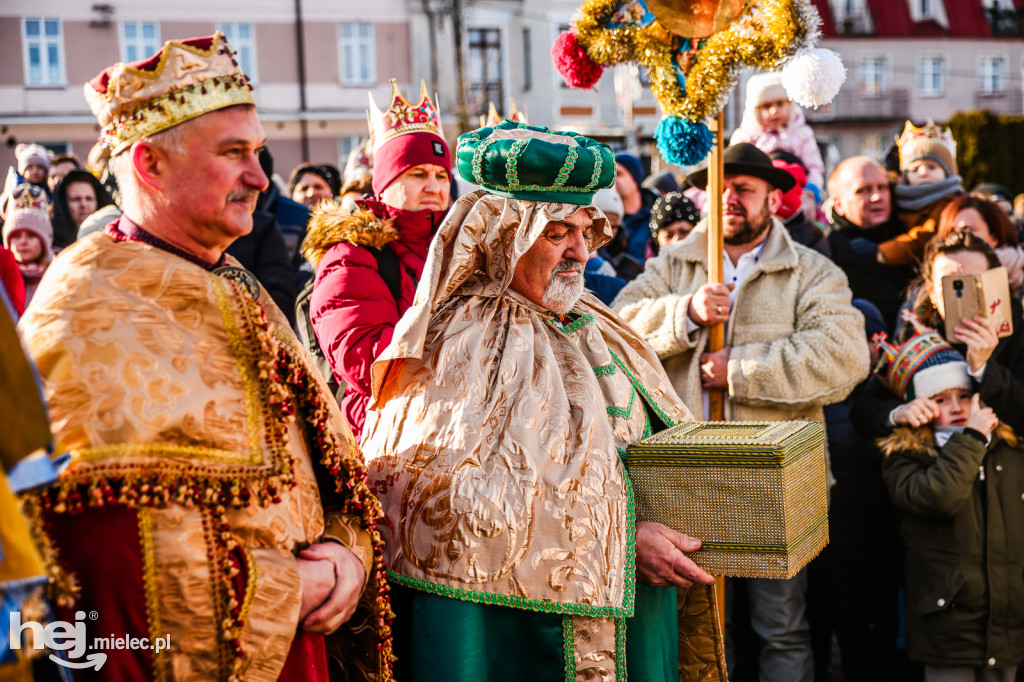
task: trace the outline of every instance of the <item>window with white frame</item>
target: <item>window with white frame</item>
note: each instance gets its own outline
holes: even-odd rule
[[[1006,67],[1006,59],[1001,56],[985,56],[980,59],[979,66],[979,88],[982,92],[991,93],[1001,92],[1005,89]]]
[[[24,18],[23,23],[23,37],[25,72],[25,81],[28,86],[65,86],[65,74],[61,20],[56,18]]]
[[[357,23],[341,23],[339,30],[339,53],[341,61],[341,73],[342,83],[346,85],[363,85],[372,84],[376,81],[375,64],[374,28],[372,23],[361,22]]]
[[[872,33],[872,21],[866,5],[865,0],[830,0],[831,7],[837,32],[841,35],[862,35]]]
[[[886,135],[877,133],[867,133],[860,136],[860,154],[876,159],[882,159],[886,150]]]
[[[134,21],[121,23],[121,60],[130,63],[145,59],[155,54],[161,47],[159,23],[155,22]]]
[[[859,66],[859,80],[861,92],[869,95],[885,93],[887,85],[888,59],[884,56],[875,55],[862,57]]]
[[[924,95],[941,95],[944,91],[945,67],[945,61],[944,57],[931,55],[920,58],[918,64],[918,85],[920,92]]]
[[[243,23],[231,22],[229,23],[221,23],[218,28],[224,35],[231,47],[237,52],[236,59],[243,72],[254,82],[258,81],[254,26],[250,23]]]

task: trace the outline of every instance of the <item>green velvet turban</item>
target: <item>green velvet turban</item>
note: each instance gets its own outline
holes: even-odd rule
[[[525,200],[590,205],[596,190],[613,186],[616,176],[615,161],[609,146],[572,132],[553,131],[546,128],[506,120],[494,126],[480,128],[460,136],[457,143],[456,162],[460,176],[496,195]]]

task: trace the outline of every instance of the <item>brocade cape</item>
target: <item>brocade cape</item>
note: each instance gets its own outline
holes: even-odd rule
[[[388,606],[375,522],[381,508],[367,488],[361,456],[330,394],[267,292],[257,286],[256,301],[242,283],[214,273],[160,249],[108,230],[90,235],[66,250],[52,265],[20,327],[44,379],[54,435],[73,458],[55,486],[34,499],[64,567],[80,580],[77,608],[98,613],[94,635],[170,636],[171,648],[160,653],[114,651],[101,673],[106,679],[273,680],[319,653],[322,669],[304,668],[307,679],[327,678],[323,639],[298,629],[301,587],[294,557],[302,548],[328,538],[340,541],[363,559],[371,587],[363,592],[376,612],[371,622],[382,626],[384,677],[389,677]]]
[[[414,304],[397,325],[391,344],[373,365],[373,391],[363,437],[372,489],[382,499],[389,579],[410,587],[458,599],[565,615],[574,622],[567,629],[567,667],[572,656],[579,674],[613,675],[624,647],[620,619],[632,615],[635,586],[635,528],[632,492],[618,452],[656,427],[692,420],[647,343],[593,296],[585,293],[561,327],[555,316],[508,289],[516,264],[552,221],[564,220],[581,206],[505,199],[479,190],[456,202],[432,243]],[[612,236],[602,213],[589,206],[594,222],[589,248],[594,250]]]

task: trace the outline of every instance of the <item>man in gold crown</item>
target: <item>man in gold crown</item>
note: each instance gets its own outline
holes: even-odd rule
[[[229,243],[250,230],[257,194],[268,182],[257,160],[265,140],[247,81],[222,35],[169,42],[148,61],[112,66],[85,86],[86,98],[101,124],[121,193],[124,214],[119,221],[71,246],[49,270],[21,327],[45,382],[55,435],[73,459],[55,486],[35,499],[64,570],[80,585],[73,609],[57,614],[68,621],[95,614],[87,623],[88,637],[128,638],[141,646],[104,652],[94,674],[107,680],[328,679],[326,637],[352,616],[363,592],[378,609],[372,621],[381,631],[382,675],[388,678],[387,594],[379,559],[381,549],[374,522],[381,508],[366,486],[363,462],[343,419],[283,315],[254,277],[224,253]]]
[[[626,445],[692,416],[674,392],[653,350],[594,296],[584,293],[583,272],[588,255],[612,236],[606,218],[592,203],[595,191],[614,182],[615,164],[610,148],[585,137],[507,121],[459,137],[458,172],[483,188],[459,198],[432,242],[417,299],[396,326],[389,346],[373,365],[373,390],[363,438],[373,487],[384,503],[387,562],[395,596],[397,679],[419,682],[625,680],[665,682],[723,680],[708,584],[714,581],[685,554],[700,548],[700,541],[656,523],[635,522],[633,495],[620,456]]]
[[[386,111],[380,111],[370,95],[370,131],[373,156],[372,198],[356,201],[356,210],[349,211],[336,204],[323,202],[312,213],[302,254],[317,269],[310,305],[310,317],[320,346],[339,384],[346,385],[341,407],[357,439],[361,433],[370,392],[370,366],[391,341],[395,324],[412,303],[430,242],[450,204],[451,160],[437,111],[422,84],[420,100],[412,106],[393,83],[391,100]]]

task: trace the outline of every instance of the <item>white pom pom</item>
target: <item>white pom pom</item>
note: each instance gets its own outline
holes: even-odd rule
[[[839,91],[846,78],[847,70],[838,54],[830,50],[822,48],[811,48],[800,50],[786,62],[781,71],[781,83],[792,100],[805,107],[815,108],[829,103]]]

